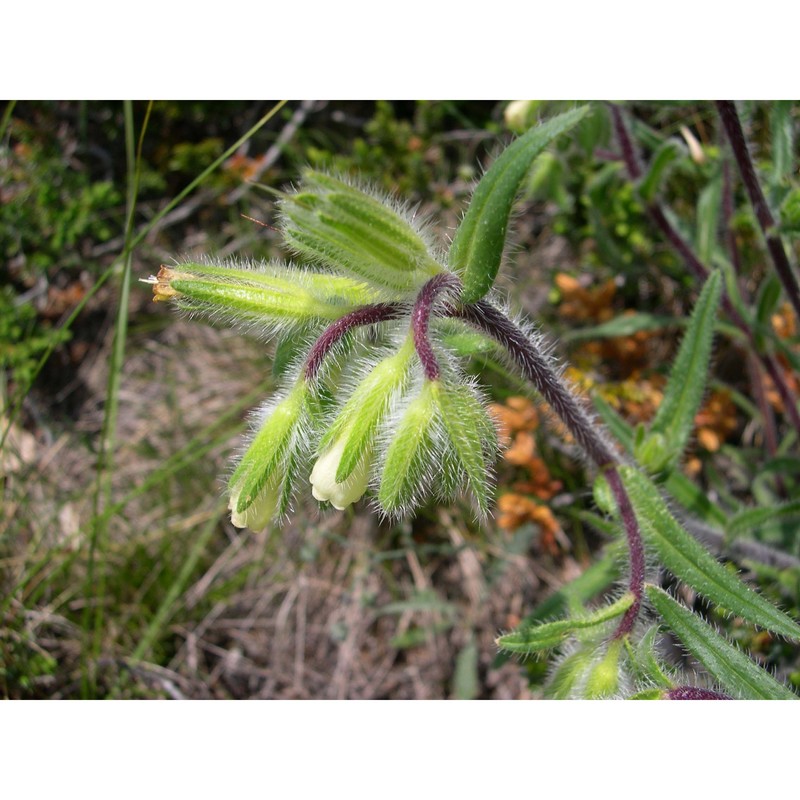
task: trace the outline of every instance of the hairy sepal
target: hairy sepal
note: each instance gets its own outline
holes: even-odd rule
[[[433,256],[427,237],[398,204],[393,207],[388,198],[374,196],[372,192],[331,176],[307,169],[300,190],[283,196],[281,203],[282,225],[286,242],[304,256],[366,282],[376,291],[394,299],[404,299],[412,295],[430,278],[444,269]]]

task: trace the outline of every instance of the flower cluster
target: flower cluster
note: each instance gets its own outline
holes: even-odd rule
[[[495,427],[478,387],[460,370],[457,343],[465,323],[451,319],[462,285],[457,275],[446,268],[429,235],[406,208],[341,179],[308,170],[299,189],[280,198],[281,229],[288,246],[313,268],[277,263],[256,265],[188,263],[163,268],[151,280],[155,301],[169,301],[191,315],[201,314],[267,338],[276,338],[299,354],[285,372],[285,385],[254,416],[248,443],[229,480],[231,519],[239,527],[260,528],[288,512],[297,487],[310,480],[312,497],[342,510],[371,490],[379,509],[390,517],[405,515],[431,494],[447,500],[468,489],[480,515],[488,511],[491,467],[497,448]]]

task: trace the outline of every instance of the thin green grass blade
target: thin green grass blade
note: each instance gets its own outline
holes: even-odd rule
[[[712,264],[717,243],[722,201],[722,176],[719,172],[701,192],[697,204],[696,253],[701,262],[705,264]]]
[[[796,169],[796,164],[794,154],[794,142],[793,101],[773,101],[770,119],[770,126],[772,137],[773,181],[778,183],[791,176]]]
[[[650,585],[645,588],[646,596],[656,610],[687,648],[705,667],[712,676],[733,695],[747,699],[777,699],[781,700],[798,699],[793,693],[721,636],[698,616],[682,606],[661,589]]]
[[[468,304],[482,298],[492,286],[501,262],[509,219],[514,201],[521,184],[533,161],[553,139],[572,128],[590,110],[588,105],[560,115],[529,131],[515,141],[497,158],[476,187],[469,207],[457,230],[449,252],[449,266],[461,276],[464,286],[462,300]]]
[[[643,200],[648,203],[653,202],[658,190],[670,167],[675,161],[686,153],[685,147],[675,138],[670,138],[662,143],[657,149],[654,154],[647,172],[639,184],[639,193]]]
[[[646,543],[654,547],[664,565],[675,575],[708,599],[726,610],[762,627],[795,640],[800,639],[800,625],[748,587],[724,567],[672,517],[656,486],[644,475],[631,467],[621,467],[619,471],[629,496]]]
[[[700,406],[706,384],[714,331],[714,323],[721,296],[722,282],[720,272],[714,272],[709,277],[700,295],[673,366],[663,399],[650,430],[651,435],[660,433],[665,439],[673,460],[677,460],[685,448],[693,429],[695,416]]]
[[[226,514],[227,508],[225,503],[219,503],[209,512],[207,522],[200,531],[191,548],[175,580],[171,585],[161,604],[150,622],[131,656],[131,660],[135,662],[146,659],[152,647],[163,633],[176,609],[179,599],[190,579],[213,534],[217,531],[221,518]]]
[[[280,101],[274,106],[238,140],[189,184],[139,230],[127,243],[119,259],[117,259],[104,271],[87,291],[57,331],[61,332],[69,330],[86,305],[117,270],[120,264],[124,262],[130,252],[138,246],[160,221],[230,157],[259,130],[277,114],[287,101]],[[2,448],[14,422],[22,407],[22,402],[28,390],[21,392],[21,399],[9,410],[7,423],[0,437],[0,448]],[[53,352],[59,337],[53,337],[52,341],[43,353],[32,372],[28,388],[32,385]]]
[[[541,624],[527,629],[519,629],[513,633],[502,635],[496,639],[497,646],[502,650],[512,653],[524,655],[532,655],[558,646],[572,633],[597,626],[621,616],[633,603],[633,594],[627,593],[617,601],[581,618],[569,618]]]
[[[96,559],[103,556],[106,548],[107,526],[100,510],[110,503],[120,386],[126,346],[133,249],[131,244],[141,168],[141,152],[152,105],[148,105],[136,151],[135,144],[132,102],[124,101],[126,155],[128,169],[127,180],[127,206],[125,230],[124,265],[121,281],[118,307],[106,395],[105,414],[101,433],[94,501],[94,512],[90,535],[86,590],[86,595],[94,601],[87,605],[84,617],[84,631],[92,630],[92,646],[83,650],[84,661],[82,668],[82,689],[85,697],[94,696],[96,687],[86,657],[90,656],[96,664],[101,654],[105,582],[105,570],[101,568],[95,580]]]

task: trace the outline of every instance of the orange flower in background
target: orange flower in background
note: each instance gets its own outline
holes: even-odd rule
[[[489,409],[497,422],[501,444],[506,448],[503,457],[506,463],[526,473],[524,478],[511,484],[513,491],[502,495],[498,502],[498,526],[510,532],[527,523],[535,523],[540,529],[540,544],[549,552],[556,554],[560,551],[556,541],[563,536],[559,524],[549,508],[536,500],[549,500],[562,489],[563,483],[553,479],[545,462],[536,455],[536,443],[533,433],[539,426],[539,415],[531,400],[523,397],[510,397],[503,404],[495,403]]]
[[[617,287],[614,279],[610,279],[598,287],[590,289],[584,288],[577,279],[565,273],[558,273],[555,277],[554,281],[561,293],[562,299],[559,309],[562,316],[569,319],[580,321],[604,322],[612,318],[614,314],[612,303]]]
[[[736,416],[736,409],[730,397],[730,393],[722,390],[715,390],[709,397],[695,418],[697,442],[706,450],[713,453],[719,450],[721,446],[736,429],[738,424]]]
[[[560,526],[549,508],[521,495],[514,493],[509,493],[501,496],[498,501],[498,508],[500,512],[498,519],[498,525],[505,530],[512,531],[529,522],[538,525],[540,529],[540,545],[553,555],[559,554],[558,539],[563,537]]]

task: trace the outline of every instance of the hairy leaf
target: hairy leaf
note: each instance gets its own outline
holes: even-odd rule
[[[651,434],[663,434],[673,460],[677,460],[687,443],[693,429],[695,416],[700,406],[707,379],[714,329],[714,322],[721,296],[722,285],[720,273],[714,272],[709,277],[700,295],[671,371],[664,397],[651,427]]]
[[[571,633],[600,625],[622,615],[633,603],[633,595],[628,593],[612,604],[604,607],[582,618],[572,618],[554,621],[500,636],[495,640],[500,649],[510,652],[527,655],[554,648],[561,644]]]
[[[628,493],[643,535],[647,543],[654,547],[664,565],[674,574],[709,600],[755,624],[793,639],[800,639],[800,625],[748,587],[718,562],[707,550],[672,517],[656,486],[646,477],[631,467],[621,467],[619,471]]]
[[[523,179],[537,155],[554,139],[574,126],[587,112],[589,107],[585,106],[562,114],[529,131],[511,144],[495,161],[476,187],[469,207],[456,232],[449,253],[449,266],[461,276],[464,286],[462,298],[467,304],[481,299],[492,286],[501,262],[508,223],[513,203]]]
[[[648,585],[645,590],[647,597],[656,610],[687,648],[705,667],[712,676],[730,692],[745,699],[798,699],[791,691],[777,681],[765,670],[759,667],[749,658],[721,636],[698,616],[685,608],[661,589]]]

